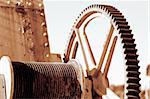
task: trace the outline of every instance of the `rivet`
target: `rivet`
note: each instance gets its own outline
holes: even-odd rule
[[[47,59],[50,55],[48,54],[46,54]]]
[[[45,22],[42,22],[41,26],[44,26],[45,24]]]
[[[43,45],[46,47],[48,47],[49,44],[47,42]]]
[[[19,1],[16,3],[19,5],[21,5],[21,2]]]
[[[42,7],[42,5],[43,4],[39,3],[39,7]]]
[[[7,3],[8,4],[10,4],[10,0],[8,0]]]
[[[43,36],[46,37],[47,35],[46,31],[44,34],[43,32]]]
[[[44,13],[42,11],[40,15],[43,16],[44,16]]]
[[[33,4],[30,2],[27,4],[30,6]]]

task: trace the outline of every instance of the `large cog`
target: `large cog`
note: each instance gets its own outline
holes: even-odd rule
[[[127,98],[130,99],[140,99],[139,95],[140,91],[140,85],[139,80],[140,82],[139,74],[140,76],[139,67],[138,62],[139,64],[137,51],[136,47],[135,40],[133,37],[132,31],[129,26],[128,23],[124,17],[121,12],[114,7],[108,5],[104,5],[94,4],[84,9],[81,13],[76,20],[76,21],[73,26],[74,29],[74,27],[79,28],[85,20],[87,18],[94,13],[98,13],[100,12],[110,18],[110,20],[113,24],[113,26],[120,32],[118,32],[121,36],[120,35],[121,42],[123,45],[122,49],[124,49],[124,53],[123,54],[125,55],[124,59],[126,60],[125,65],[127,66],[126,71],[127,72],[126,75],[127,79],[126,82],[127,86],[125,86],[126,94]],[[78,42],[77,41],[73,47],[73,43],[76,37],[76,34],[74,30],[72,30],[72,33],[68,43],[66,51],[64,55],[64,62],[68,62],[71,58],[75,58],[76,51],[78,44]],[[91,10],[91,9],[95,9],[96,10]],[[73,50],[75,51],[70,51]],[[72,52],[74,53],[71,53]]]

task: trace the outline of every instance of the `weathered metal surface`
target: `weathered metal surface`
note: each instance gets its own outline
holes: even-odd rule
[[[50,61],[50,49],[48,41],[47,29],[46,24],[44,11],[43,2],[42,0],[22,0],[22,2],[20,2],[16,0],[0,0],[0,56],[4,56],[5,55],[10,56],[12,60],[23,61]]]

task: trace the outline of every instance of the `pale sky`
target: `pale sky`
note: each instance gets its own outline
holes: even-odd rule
[[[63,54],[65,49],[65,45],[67,41],[70,30],[75,20],[82,10],[88,6],[95,3],[100,4],[108,4],[113,6],[119,9],[123,14],[126,18],[129,23],[130,27],[131,25],[132,32],[136,41],[139,57],[140,62],[139,65],[141,66],[140,70],[142,73],[141,78],[142,76],[142,81],[140,82],[144,83],[145,73],[146,67],[150,62],[147,61],[150,60],[150,52],[148,55],[148,48],[150,51],[150,44],[148,44],[150,41],[150,39],[148,42],[148,38],[150,35],[148,36],[148,21],[149,23],[148,17],[149,19],[148,10],[148,3],[146,0],[144,1],[106,1],[108,2],[102,1],[58,1],[45,0],[44,2],[46,18],[49,36],[50,45],[51,53],[58,53]],[[124,68],[118,67],[112,67],[113,71],[115,72],[118,68],[122,69]],[[121,82],[122,78],[118,79],[120,81],[112,80],[112,82]],[[116,54],[117,56],[118,58],[120,54]],[[116,74],[112,73],[115,75],[115,78],[117,74],[118,75],[118,73]],[[119,61],[116,63],[120,65]],[[144,87],[144,85],[141,86]]]

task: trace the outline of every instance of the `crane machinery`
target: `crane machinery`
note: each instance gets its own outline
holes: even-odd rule
[[[45,19],[44,9],[43,5],[42,0],[5,0],[7,1],[0,0],[0,42],[0,57],[1,55],[0,64],[0,99],[25,99],[29,98],[34,99],[100,99],[107,98],[107,94],[111,91],[110,84],[108,77],[107,77],[111,63],[113,59],[115,48],[119,41],[120,44],[121,52],[123,54],[125,77],[124,85],[123,90],[123,96],[119,99],[140,99],[139,92],[140,94],[140,80],[139,76],[140,74],[139,70],[140,66],[138,65],[139,61],[135,41],[135,39],[126,19],[122,13],[116,8],[110,5],[93,4],[84,9],[79,15],[73,25],[71,30],[71,34],[63,59],[60,54],[54,54],[50,52],[50,45],[48,39],[47,27]],[[104,17],[108,22],[110,27],[108,27],[109,32],[104,43],[101,54],[97,62],[95,59],[92,48],[89,41],[86,29],[94,19]],[[94,69],[89,69],[91,64],[95,67]],[[102,67],[104,64],[104,69],[102,72]],[[81,53],[77,52],[80,48]],[[83,57],[83,60],[80,60],[80,57]],[[86,69],[84,72],[83,65]],[[99,39],[104,38],[98,36]],[[91,63],[89,65],[89,60]]]

